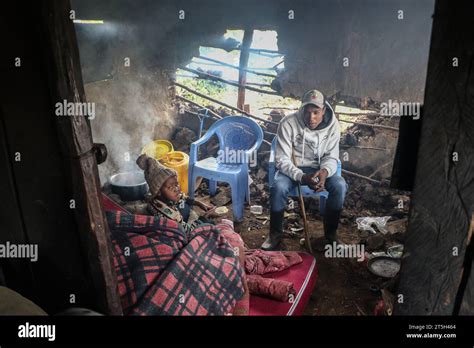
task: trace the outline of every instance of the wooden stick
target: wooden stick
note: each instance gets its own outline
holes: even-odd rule
[[[245,85],[226,80],[217,76],[213,75],[193,69],[182,66],[178,68],[180,69],[197,74],[197,75],[207,79],[225,83],[236,87],[243,88],[254,91],[260,93],[268,94],[272,95],[276,95],[280,96],[279,92],[273,91],[269,91]]]
[[[281,106],[266,106],[268,107],[263,107],[259,108],[259,110],[266,109],[276,109],[289,110],[293,110],[295,111],[299,109],[300,108],[279,107]]]
[[[219,115],[213,111],[197,103],[179,95],[176,95],[176,98],[180,99],[186,102],[194,105],[200,108],[208,110],[209,113],[216,118],[221,119],[222,119],[222,116]]]
[[[243,110],[237,108],[218,100],[211,97],[207,96],[188,87],[177,82],[173,82],[175,86],[177,86],[186,90],[196,95],[215,103],[223,106],[232,110],[236,111],[256,120],[261,121],[265,123],[278,125],[279,123],[273,121],[262,119]]]
[[[367,126],[375,128],[379,128],[391,130],[395,131],[399,131],[399,129],[395,127],[388,126],[376,124],[372,124],[357,122],[353,121],[343,120],[342,119],[338,121],[341,122],[350,123],[358,125]]]
[[[386,163],[376,169],[373,173],[369,175],[369,178],[371,178],[381,170],[393,163],[394,162],[390,161]]]
[[[176,74],[175,77],[191,78],[196,79],[200,79],[207,80],[208,78],[201,76],[184,75],[180,75]],[[260,83],[246,82],[246,85],[251,86],[255,86],[266,87],[271,88],[271,85],[263,83]],[[238,81],[232,80],[227,80],[230,82],[234,83],[238,83]]]
[[[239,70],[240,68],[237,66],[230,64],[217,60],[211,58],[200,56],[199,56],[195,58],[197,58],[217,63],[220,65],[226,66],[232,68]],[[246,69],[241,69],[249,73],[261,76],[272,77],[274,78],[277,77],[276,75],[268,74],[254,71],[249,68],[244,68]]]
[[[301,185],[298,181],[297,187],[299,200],[300,208],[304,224],[304,234],[305,238],[306,246],[308,250],[311,254],[313,253],[308,229],[306,212],[305,209],[304,201],[301,189]],[[292,160],[294,165],[296,166],[296,161],[294,149],[292,149]]]
[[[260,49],[250,48],[249,51],[253,53],[259,54],[260,53],[268,53],[278,55],[284,55],[284,54],[278,51],[266,49]],[[236,47],[231,48],[227,48],[227,49],[221,46],[217,45],[208,45],[209,47],[213,47],[223,49],[229,52],[236,50],[240,50],[242,49],[241,45]]]
[[[193,115],[198,116],[202,116],[202,114],[200,114],[188,109],[185,109],[185,112],[190,114]],[[215,119],[215,117],[211,115],[210,118]]]
[[[352,148],[362,149],[366,149],[382,151],[389,151],[389,149],[383,148],[372,147],[356,146],[341,144],[340,145],[341,147]]]
[[[280,62],[273,66],[273,69],[275,69],[280,65],[283,63],[284,63],[284,59],[283,58]]]
[[[187,114],[188,113],[196,116],[200,116],[201,115],[193,111],[189,110],[185,110]],[[264,129],[261,130],[266,134],[267,134],[271,136],[276,136],[276,134],[268,131]],[[269,143],[268,141],[267,143],[271,145],[270,141]],[[213,117],[211,118],[215,119],[215,117]]]
[[[381,185],[382,183],[383,182],[373,179],[372,179],[366,176],[359,174],[343,169],[342,168],[342,172],[351,176],[352,176],[366,180],[375,184],[377,184]]]
[[[269,53],[277,55],[282,55],[284,54],[278,51],[266,49],[254,49],[250,48],[249,51],[255,53]]]
[[[263,83],[246,82],[245,85],[248,86],[256,86],[263,87],[272,88],[271,85]],[[237,83],[237,82],[233,80],[229,80],[232,82]]]
[[[338,112],[334,112],[339,115],[350,116],[358,117],[361,116],[383,116],[378,113],[366,113],[368,112],[362,113],[352,113]]]

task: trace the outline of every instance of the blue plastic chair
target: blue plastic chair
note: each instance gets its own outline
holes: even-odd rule
[[[194,199],[195,183],[197,177],[203,177],[209,179],[209,189],[211,196],[215,195],[217,188],[217,182],[226,182],[230,184],[232,197],[234,220],[241,221],[243,218],[244,203],[250,201],[250,194],[248,176],[249,171],[248,166],[252,153],[259,148],[263,140],[263,132],[260,126],[253,120],[244,116],[229,116],[218,121],[211,126],[202,138],[192,143],[190,149],[190,157],[188,173],[189,185],[189,197]],[[218,138],[220,147],[219,152],[217,157],[209,157],[202,160],[198,160],[198,150],[199,146],[207,142],[215,133]]]
[[[329,194],[326,190],[320,192],[316,192],[312,189],[306,185],[302,185],[301,190],[303,197],[308,197],[319,198],[320,210],[320,214],[324,215],[326,203],[326,200]],[[276,171],[275,158],[275,150],[277,137],[274,137],[272,142],[269,163],[268,177],[269,179],[269,186],[271,187],[273,183]],[[298,192],[297,187],[296,187],[288,193],[290,197],[298,197]],[[341,163],[338,159],[338,164],[337,171],[335,175],[341,176]]]

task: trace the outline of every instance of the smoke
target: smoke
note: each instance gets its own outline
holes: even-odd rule
[[[143,39],[143,23],[119,20],[111,20],[109,16],[105,16],[103,25],[75,25],[78,40],[82,71],[87,101],[95,103],[96,117],[90,122],[94,142],[106,144],[108,152],[107,161],[98,166],[101,183],[105,184],[112,174],[139,169],[135,162],[145,144],[157,139],[168,139],[175,127],[177,115],[169,94],[169,80],[165,72],[167,68],[159,65],[156,57],[150,49],[151,42]],[[91,1],[88,5],[77,11],[82,17],[103,19],[99,10],[97,14]]]
[[[175,126],[176,112],[170,103],[168,92],[168,80],[163,73],[121,71],[111,80],[86,84],[85,88],[88,101],[97,103],[96,117],[91,121],[92,133],[94,142],[104,143],[108,150],[108,157],[105,163],[99,165],[99,173],[103,185],[111,175],[122,171],[139,170],[135,162],[145,144],[157,139],[168,139]]]

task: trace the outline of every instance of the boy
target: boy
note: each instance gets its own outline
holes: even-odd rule
[[[148,209],[151,214],[165,217],[173,220],[181,224],[186,231],[190,231],[201,224],[211,223],[207,218],[215,217],[214,208],[196,200],[191,199],[185,196],[181,191],[177,176],[177,172],[173,169],[164,166],[153,158],[143,154],[137,159],[136,163],[144,172],[152,196],[148,203]],[[192,207],[195,206],[200,208],[206,212],[201,217]]]

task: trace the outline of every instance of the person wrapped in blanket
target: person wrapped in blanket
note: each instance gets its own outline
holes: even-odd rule
[[[137,165],[144,171],[145,178],[149,186],[151,194],[148,204],[148,209],[151,215],[162,217],[173,220],[181,225],[184,231],[189,232],[206,225],[216,227],[234,250],[246,274],[243,284],[245,295],[237,304],[233,315],[247,315],[249,308],[249,293],[261,295],[285,302],[294,294],[295,290],[292,283],[281,280],[277,280],[262,277],[263,274],[282,270],[302,262],[301,258],[297,253],[289,252],[250,250],[245,247],[242,238],[234,230],[233,221],[223,219],[218,223],[214,223],[209,219],[219,216],[214,211],[214,207],[205,204],[197,200],[191,200],[182,193],[179,184],[176,171],[163,165],[153,158],[143,154],[136,161]],[[194,207],[199,207],[205,213],[200,215]]]
[[[219,216],[214,211],[214,207],[199,201],[191,199],[182,192],[177,177],[177,173],[174,169],[166,167],[153,158],[143,154],[136,161],[137,165],[144,171],[144,175],[150,189],[151,197],[148,201],[147,209],[151,215],[168,219],[177,222],[182,228],[187,235],[195,235],[202,236],[202,230],[208,228],[219,231],[233,252],[242,270],[242,281],[241,286],[244,292],[242,297],[238,300],[233,309],[232,315],[248,315],[249,309],[249,292],[245,274],[244,264],[245,256],[244,243],[242,239],[234,230],[233,222],[229,220],[223,219],[218,223],[214,224],[210,219]],[[206,314],[216,314],[214,311],[210,311]],[[197,207],[205,213],[199,213]],[[201,246],[207,241],[199,242]]]
[[[191,199],[182,192],[177,177],[177,173],[174,169],[166,167],[153,158],[144,154],[137,158],[136,164],[144,171],[145,177],[150,189],[151,195],[147,208],[150,214],[157,216],[162,216],[173,220],[181,224],[185,231],[191,231],[195,228],[203,224],[212,223],[209,219],[217,216],[214,211],[213,207],[197,200]],[[200,215],[194,207],[198,207],[205,213]]]

